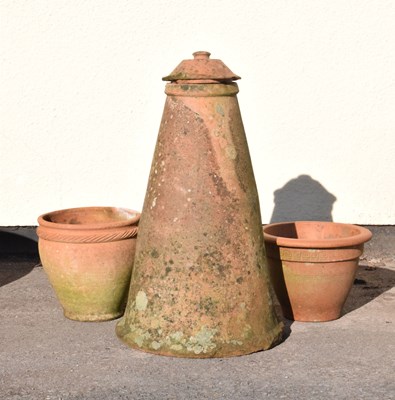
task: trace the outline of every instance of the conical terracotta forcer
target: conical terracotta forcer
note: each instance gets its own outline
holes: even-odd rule
[[[194,60],[183,61],[172,74],[163,79],[172,81],[166,85],[167,97],[152,164],[139,230],[135,260],[126,312],[117,325],[117,335],[131,347],[158,354],[182,357],[222,357],[246,354],[271,347],[281,338],[282,327],[272,305],[272,292],[266,264],[258,196],[247,144],[236,95],[238,87],[232,80],[239,79],[220,60],[210,60],[208,52],[196,52]]]

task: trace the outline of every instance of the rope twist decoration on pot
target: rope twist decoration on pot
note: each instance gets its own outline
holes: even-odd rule
[[[78,234],[76,231],[70,232],[65,231],[53,230],[47,228],[39,227],[37,229],[37,233],[40,239],[58,242],[81,243],[96,243],[109,242],[128,239],[136,236],[138,231],[138,226],[134,226],[129,229],[124,229],[111,232],[103,233],[89,233],[86,231],[82,231]]]

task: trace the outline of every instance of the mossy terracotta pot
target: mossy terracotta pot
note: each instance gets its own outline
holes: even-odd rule
[[[133,265],[138,224],[140,214],[135,211],[121,208],[101,207],[86,207],[61,210],[43,214],[38,218],[39,254],[44,269],[64,310],[64,315],[70,319],[82,321],[100,321],[114,319],[123,314],[128,292]]]
[[[347,224],[327,222],[301,221],[278,223],[267,225],[263,228],[265,245],[270,274],[273,285],[285,317],[292,320],[301,321],[318,322],[334,320],[340,317],[343,306],[351,289],[358,266],[359,258],[362,254],[364,245],[372,236],[371,232],[363,227]]]

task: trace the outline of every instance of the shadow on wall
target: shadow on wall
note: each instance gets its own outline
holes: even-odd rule
[[[0,287],[10,283],[30,273],[35,266],[39,264],[39,259],[37,245],[37,241],[35,238],[35,228],[31,227],[23,229],[0,228]]]
[[[301,175],[296,178],[291,180],[282,187],[274,192],[274,201],[275,205],[270,222],[273,223],[278,222],[295,221],[299,221],[303,220],[308,221],[333,221],[332,214],[333,203],[336,201],[336,197],[325,189],[321,183],[313,179],[308,175]]]

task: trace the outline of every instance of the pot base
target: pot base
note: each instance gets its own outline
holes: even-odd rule
[[[100,322],[113,320],[119,318],[123,315],[123,312],[104,314],[90,314],[86,315],[82,314],[78,314],[68,311],[64,310],[63,313],[66,318],[72,320],[82,322]]]
[[[341,309],[340,312],[337,310],[331,313],[327,312],[323,315],[315,314],[310,315],[306,313],[302,312],[303,313],[298,313],[295,309],[291,310],[282,308],[283,315],[285,319],[301,322],[309,322],[314,323],[323,322],[327,322],[339,319],[341,316]]]
[[[133,349],[147,353],[152,354],[169,357],[198,359],[207,358],[225,358],[241,356],[271,349],[280,343],[283,337],[283,323],[281,322],[273,329],[269,332],[265,332],[265,340],[252,344],[245,345],[240,341],[235,341],[226,343],[223,341],[213,342],[213,348],[206,351],[201,351],[202,349],[196,343],[194,350],[185,345],[170,345],[153,341],[150,344],[141,342],[141,336],[131,333],[125,334],[123,328],[121,319],[116,328],[116,334],[121,341]]]

